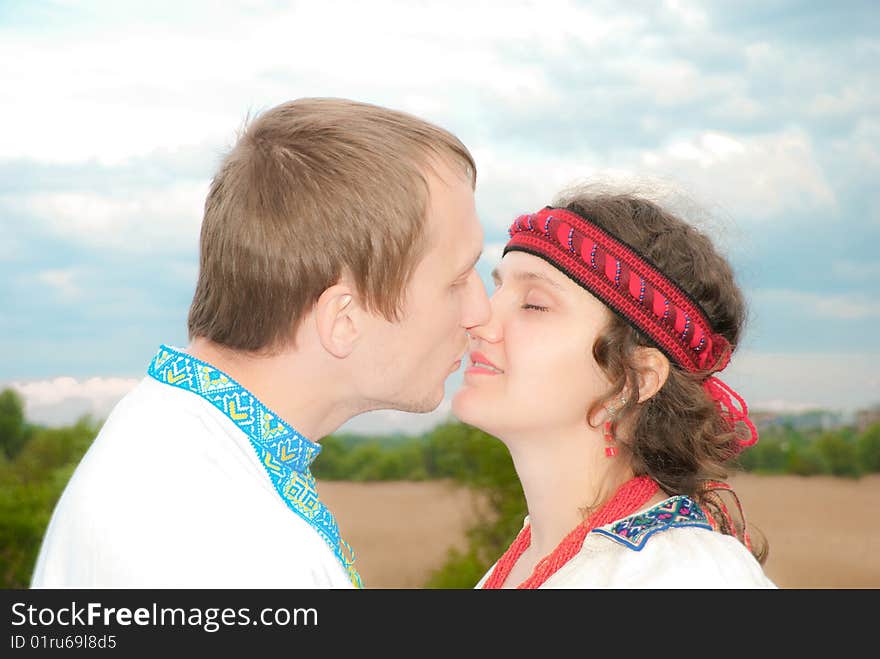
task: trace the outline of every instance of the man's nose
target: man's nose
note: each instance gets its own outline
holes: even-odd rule
[[[491,316],[491,305],[484,284],[474,268],[469,277],[467,284],[467,290],[462,319],[462,326],[468,329],[475,326],[484,324],[488,322]]]
[[[501,340],[503,337],[502,325],[500,317],[495,308],[494,297],[489,301],[487,297],[487,305],[488,313],[482,322],[468,328],[468,333],[471,339],[482,340],[491,343],[495,343]]]

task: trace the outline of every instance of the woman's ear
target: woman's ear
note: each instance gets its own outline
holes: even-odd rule
[[[354,292],[351,287],[343,281],[326,289],[321,295],[315,305],[315,322],[320,342],[327,352],[338,358],[345,358],[352,352],[359,334],[359,325],[357,315],[358,306]]]
[[[669,375],[670,364],[668,359],[659,349],[648,347],[640,347],[636,349],[635,360],[637,365],[638,375],[639,398],[638,403],[642,403],[654,396],[664,385]]]

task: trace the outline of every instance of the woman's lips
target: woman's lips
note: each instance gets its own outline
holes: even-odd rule
[[[502,374],[504,371],[491,362],[483,353],[476,351],[470,352],[470,365],[465,371],[466,374],[496,375]]]

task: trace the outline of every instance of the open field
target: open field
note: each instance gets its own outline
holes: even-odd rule
[[[411,482],[407,481],[358,483],[341,481],[318,482],[319,496],[335,515],[343,538],[354,548],[358,570],[367,588],[421,588],[433,571],[445,563],[450,548],[464,549],[467,545],[465,531],[477,521],[479,500],[467,489],[446,481]]]
[[[763,476],[739,474],[730,480],[741,498],[750,524],[759,528],[769,539],[770,551],[764,570],[782,588],[880,588],[880,474],[852,480],[827,477]],[[359,569],[367,588],[420,588],[433,570],[444,563],[449,547],[465,547],[465,530],[476,521],[479,501],[467,490],[443,481],[362,483],[327,481],[319,483],[320,496],[335,513],[344,537],[356,550]]]
[[[781,587],[792,588],[880,588],[880,475],[873,475],[854,480],[822,476],[759,476],[741,474],[729,480],[742,500],[750,524],[758,527],[768,537],[770,550],[764,571]]]

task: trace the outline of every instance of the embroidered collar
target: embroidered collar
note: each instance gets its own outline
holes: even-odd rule
[[[649,537],[658,532],[677,527],[695,527],[713,530],[705,513],[692,499],[681,494],[670,498],[645,511],[640,512],[602,527],[593,530],[592,532],[608,537],[633,550],[640,551],[645,545]]]
[[[148,375],[165,384],[189,391],[201,397],[219,410],[247,435],[276,490],[288,507],[310,524],[329,545],[346,570],[355,586],[361,588],[363,583],[354,567],[354,554],[349,544],[341,538],[335,518],[319,499],[314,478],[309,469],[322,447],[303,436],[263,404],[250,392],[225,373],[206,363],[163,343],[148,367]]]

